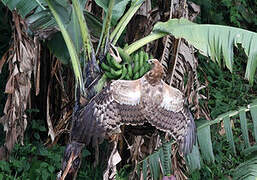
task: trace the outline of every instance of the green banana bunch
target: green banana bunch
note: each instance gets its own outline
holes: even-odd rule
[[[149,60],[149,55],[145,52],[143,50],[139,50],[141,51],[135,53],[133,57],[133,75],[132,79],[134,80],[140,78],[147,72],[150,70],[150,66],[148,62],[146,61]]]
[[[106,63],[104,62],[101,63],[101,67],[104,71],[104,74],[110,79],[120,79],[133,80],[137,79],[141,77],[147,72],[150,70],[150,66],[147,61],[149,59],[149,55],[145,52],[142,50],[133,54],[131,57],[127,54],[121,48],[117,48],[117,49],[122,60],[120,63],[115,60],[110,54],[111,53],[107,53],[106,59]]]

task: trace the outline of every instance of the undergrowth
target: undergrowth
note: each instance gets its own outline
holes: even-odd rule
[[[24,146],[16,144],[10,156],[8,161],[0,161],[0,180],[55,180],[57,174],[61,168],[61,164],[65,146],[55,145],[50,148],[45,147],[43,143],[44,135],[48,133],[42,120],[33,120],[27,129],[25,135]],[[80,170],[77,179],[80,180],[84,179],[97,180],[102,179],[103,170],[100,166],[95,168],[90,161],[85,160],[91,154],[87,149],[84,149],[82,155],[82,162]]]
[[[235,65],[232,74],[226,69],[211,61],[207,62],[207,57],[199,56],[199,68],[200,66],[199,74],[201,82],[208,82],[208,86],[203,93],[208,95],[208,106],[212,119],[223,113],[233,110],[235,110],[242,106],[249,104],[252,100],[256,99],[256,88],[257,90],[256,79],[253,87],[250,86],[248,82],[244,78],[244,71],[246,63],[246,57],[242,50],[234,51],[235,55]],[[255,15],[257,10],[256,2],[245,0],[223,0],[219,2],[212,0],[203,1],[197,0],[192,0],[201,6],[201,13],[197,20],[200,23],[215,24],[224,24],[244,28],[255,31],[257,26],[257,16]],[[192,179],[228,179],[230,175],[230,171],[248,158],[239,154],[233,155],[231,150],[229,150],[229,146],[224,135],[221,135],[222,125],[217,125],[211,128],[213,140],[213,146],[215,157],[215,163],[211,164],[203,164],[201,171],[195,171],[191,176]],[[241,149],[240,142],[242,141],[240,129],[238,120],[235,122],[233,130],[237,151],[239,153]],[[220,11],[220,9],[226,9],[226,11]]]
[[[210,111],[211,118],[214,119],[221,114],[233,110],[237,110],[240,106],[244,106],[250,103],[257,98],[256,93],[257,87],[256,78],[253,86],[251,87],[248,82],[244,78],[246,63],[246,57],[242,49],[235,50],[233,73],[230,73],[228,69],[221,67],[207,58],[200,55],[198,56],[199,66],[198,72],[200,81],[203,82],[207,82],[207,88],[201,91],[208,97],[208,107]],[[222,0],[218,2],[214,0],[207,0],[205,1],[197,0],[192,1],[201,6],[201,11],[200,16],[197,17],[197,22],[203,24],[220,24],[233,26],[243,28],[254,31],[256,31],[257,25],[257,5],[255,1],[245,0]],[[234,120],[233,132],[236,145],[237,153],[235,156],[229,148],[229,145],[224,134],[221,133],[223,129],[222,124],[212,126],[211,130],[215,159],[215,163],[211,164],[202,163],[202,169],[198,171],[193,172],[190,177],[192,179],[231,179],[231,169],[233,169],[249,158],[244,156],[239,153],[242,149],[242,140],[239,120]]]
[[[241,106],[245,106],[249,104],[256,98],[257,83],[255,82],[251,87],[248,81],[244,80],[245,58],[243,51],[236,52],[237,55],[234,60],[235,65],[232,73],[227,69],[221,67],[215,63],[200,55],[199,56],[199,77],[201,82],[207,83],[207,87],[201,91],[208,97],[208,107],[210,111],[211,118],[214,119],[218,117],[221,114],[229,111],[236,110]],[[202,162],[202,169],[191,174],[191,179],[226,179],[230,178],[231,173],[231,169],[235,168],[241,163],[247,160],[247,157],[239,154],[234,155],[231,150],[227,141],[225,133],[223,133],[224,129],[222,124],[216,124],[211,127],[212,140],[215,158],[215,163],[211,164],[207,164]],[[233,122],[234,122],[233,131],[237,152],[239,152],[243,149],[242,144],[244,144],[243,141],[240,127],[240,123],[238,119],[234,119]]]

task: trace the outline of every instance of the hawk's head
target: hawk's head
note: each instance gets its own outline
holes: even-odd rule
[[[164,75],[164,72],[163,67],[160,62],[156,59],[152,59],[148,60],[148,62],[151,66],[151,70],[146,74],[146,78],[149,82],[149,83],[153,85],[160,82]]]

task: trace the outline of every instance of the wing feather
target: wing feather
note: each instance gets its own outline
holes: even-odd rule
[[[114,81],[111,85],[111,89],[113,93],[113,98],[120,104],[132,105],[137,105],[140,103],[141,95],[141,84],[140,80],[129,80],[131,81],[125,80],[117,80],[119,81]]]
[[[149,92],[149,94],[158,94],[156,95],[162,94],[162,98],[161,101],[156,98],[157,96],[153,95],[145,98],[145,102],[146,111],[145,116],[149,123],[159,129],[163,131],[168,132],[179,142],[181,151],[185,154],[191,152],[193,144],[195,143],[196,130],[194,120],[188,108],[184,105],[185,99],[183,93],[177,89],[173,88],[163,82],[155,88],[151,87],[145,87],[149,90],[145,90],[145,92]]]
[[[120,131],[120,125],[125,124],[138,125],[143,123],[144,118],[141,111],[142,107],[140,104],[141,92],[141,86],[140,81],[127,81],[119,80],[113,82],[105,88],[99,93],[89,102],[87,106],[83,107],[79,112],[79,116],[74,116],[71,135],[71,139],[76,141],[85,143],[87,145],[92,141],[92,147],[102,142],[107,132],[108,134],[116,133]]]
[[[181,111],[184,105],[184,96],[182,92],[177,89],[170,86],[165,83],[166,82],[161,81],[161,82],[163,86],[163,100],[160,106],[169,111],[177,112]]]
[[[113,93],[113,97],[118,104],[119,113],[122,118],[121,120],[122,124],[129,125],[138,125],[143,124],[144,119],[145,119],[142,113],[142,105],[140,104],[141,100],[142,89],[141,85],[141,79],[137,80],[129,81],[122,80],[116,81],[110,85]]]
[[[184,96],[179,90],[169,86],[163,82],[155,88],[146,83],[145,78],[133,81],[127,81],[119,80],[113,82],[91,100],[88,105],[83,108],[79,111],[77,116],[74,116],[71,136],[71,140],[84,143],[88,145],[91,141],[93,146],[102,142],[107,132],[111,134],[120,130],[119,128],[121,124],[142,125],[145,121],[145,119],[154,126],[159,129],[170,133],[179,141],[181,150],[186,154],[190,153],[195,140],[195,126],[193,118],[189,110],[184,105]]]
[[[121,120],[118,109],[118,103],[113,99],[112,92],[109,85],[99,93],[84,107],[77,113],[79,114],[74,116],[71,134],[71,140],[76,140],[74,141],[85,143],[87,146],[91,141],[93,146],[95,146],[103,141],[107,132],[111,132],[119,128],[119,124]]]
[[[194,120],[192,115],[189,109],[187,108],[185,108],[184,111],[184,113],[187,118],[187,126],[186,130],[184,134],[184,138],[182,140],[180,149],[185,153],[183,154],[189,154],[192,150],[194,143],[195,145],[196,139],[196,128]]]

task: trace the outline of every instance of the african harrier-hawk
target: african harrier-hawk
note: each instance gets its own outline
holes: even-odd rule
[[[93,146],[102,142],[106,134],[111,134],[120,130],[120,125],[141,125],[147,122],[158,129],[170,133],[177,141],[180,145],[180,149],[184,154],[188,154],[191,150],[196,138],[196,130],[194,120],[189,110],[185,105],[185,98],[182,92],[166,84],[162,79],[164,72],[162,66],[157,59],[147,60],[152,66],[151,70],[138,80],[117,80],[112,82],[91,100],[88,105],[83,108],[78,112],[78,116],[74,119],[71,136],[72,141],[88,144],[92,141]]]

